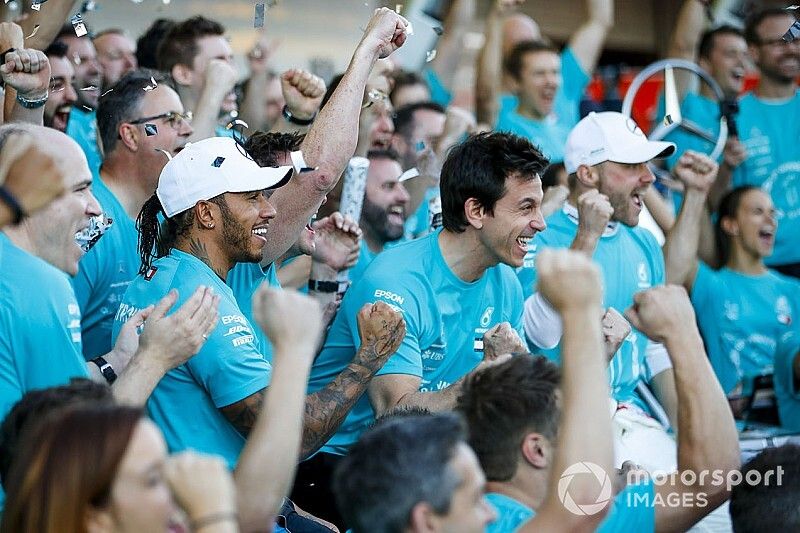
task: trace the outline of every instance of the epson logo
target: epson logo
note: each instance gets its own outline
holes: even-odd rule
[[[374,296],[376,298],[384,298],[391,301],[395,302],[401,305],[404,303],[404,298],[394,293],[379,289],[375,291]]]

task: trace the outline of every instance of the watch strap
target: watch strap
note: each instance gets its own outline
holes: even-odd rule
[[[101,373],[109,384],[110,386],[117,379],[117,375],[108,361],[104,357],[100,356],[90,361],[98,367]]]
[[[308,286],[309,291],[312,291],[324,293],[344,293],[348,289],[350,284],[349,281],[322,281],[309,279]]]

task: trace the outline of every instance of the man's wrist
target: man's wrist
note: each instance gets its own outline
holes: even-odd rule
[[[312,265],[310,271],[310,279],[321,281],[337,281],[338,271],[325,263],[316,260],[312,260]]]
[[[287,121],[293,124],[301,126],[309,126],[313,122],[317,114],[317,110],[310,114],[294,108],[291,108],[288,104],[283,107],[282,114]]]

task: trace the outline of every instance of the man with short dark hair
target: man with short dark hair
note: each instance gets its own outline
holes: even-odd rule
[[[512,474],[520,449],[553,461],[553,466],[540,480],[538,514],[532,519],[532,512],[515,520],[502,514],[495,530],[491,524],[497,516],[484,497],[486,479],[473,451],[466,441],[463,422],[453,413],[421,414],[400,412],[384,417],[362,435],[339,464],[334,480],[334,490],[340,509],[355,533],[417,532],[552,531],[594,531],[609,509],[602,495],[611,493],[610,480],[612,449],[609,412],[605,400],[608,390],[603,375],[604,361],[599,321],[596,310],[600,303],[601,289],[598,271],[588,258],[564,250],[543,252],[537,265],[542,273],[541,287],[555,302],[564,319],[566,341],[564,373],[561,398],[557,400],[551,384],[547,412],[528,411],[523,405],[515,411],[538,420],[548,418],[545,431],[553,438],[558,434],[560,446],[551,445],[542,438],[535,440],[503,419],[508,414],[495,404],[486,405],[486,416],[498,424],[491,430],[507,447]],[[521,354],[504,363],[473,374],[464,381],[468,387],[483,381],[486,372],[500,373],[514,377],[515,384],[536,387],[535,376],[523,372],[525,380],[515,372],[533,361],[529,354]],[[515,403],[519,391],[512,388],[496,389],[496,393]],[[574,475],[575,466],[592,467],[594,475]],[[488,476],[495,477],[498,466],[494,464],[486,466]],[[476,451],[483,460],[486,450],[482,445]],[[563,416],[559,417],[556,406],[563,403]],[[531,494],[535,490],[529,486],[523,491]],[[606,479],[600,488],[597,479]]]
[[[60,41],[55,41],[44,51],[50,64],[51,70],[51,79],[48,98],[44,108],[44,125],[62,132],[66,131],[72,106],[77,100],[77,95],[73,86],[74,68],[72,64],[67,58],[67,45]]]
[[[107,155],[93,182],[94,193],[104,212],[113,222],[107,233],[81,261],[80,269],[73,283],[82,314],[83,355],[90,360],[108,351],[111,346],[111,333],[114,317],[127,286],[139,270],[140,259],[136,250],[139,236],[135,221],[143,205],[156,188],[159,173],[168,159],[180,151],[193,131],[180,99],[164,75],[156,71],[143,69],[128,73],[107,93],[100,100],[98,115],[99,132]]]
[[[137,65],[135,44],[123,30],[118,28],[110,28],[93,35],[92,41],[96,49],[98,60],[101,66],[103,75],[103,89],[108,90],[118,82],[126,73],[136,69]]]
[[[764,531],[796,531],[800,530],[800,468],[800,446],[793,444],[787,444],[779,447],[767,448],[742,466],[742,476],[744,480],[754,479],[749,473],[758,473],[759,483],[742,482],[734,487],[731,494],[730,511],[734,533],[756,533]]]

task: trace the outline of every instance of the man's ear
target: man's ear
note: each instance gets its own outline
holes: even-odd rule
[[[550,462],[550,446],[545,437],[537,433],[528,433],[525,436],[521,445],[521,452],[523,457],[529,464],[535,468],[542,469],[546,468]]]
[[[140,139],[139,130],[135,125],[127,123],[123,123],[119,125],[118,130],[119,137],[118,142],[122,143],[130,150],[134,152],[138,151]]]
[[[193,70],[187,65],[179,63],[173,66],[170,73],[176,84],[184,86],[189,86],[193,83],[195,74]]]
[[[469,225],[476,229],[482,229],[484,224],[484,219],[487,215],[486,211],[482,204],[475,198],[470,198],[465,201],[464,209],[466,218]]]
[[[217,213],[219,212],[219,208],[211,202],[207,201],[199,201],[194,207],[196,223],[199,229],[213,229],[219,222]]]
[[[593,188],[597,188],[599,184],[599,172],[593,167],[585,165],[580,165],[576,171],[576,178],[579,183],[587,187]]]
[[[726,234],[730,236],[735,236],[739,234],[739,227],[737,222],[731,217],[725,216],[720,221],[721,227]]]
[[[438,516],[432,507],[426,502],[418,502],[412,509],[409,515],[408,531],[415,533],[430,533],[438,530]]]

